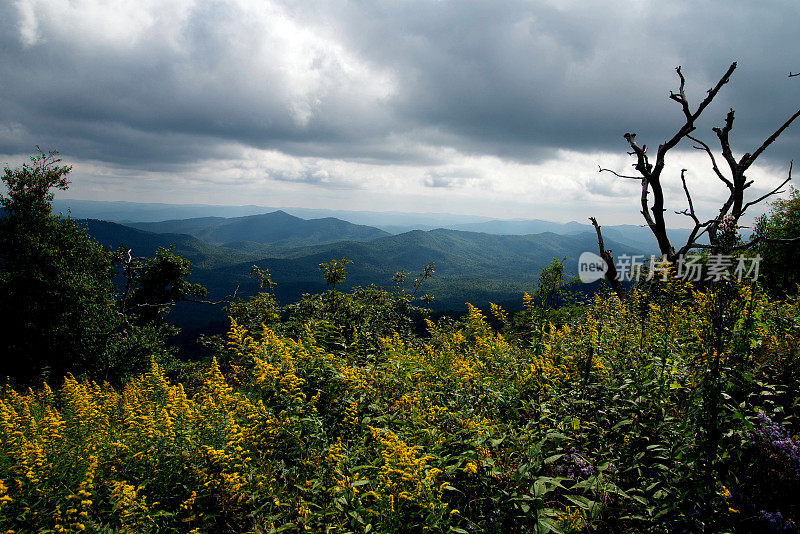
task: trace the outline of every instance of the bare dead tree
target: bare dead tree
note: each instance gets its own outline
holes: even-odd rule
[[[600,255],[606,263],[608,268],[605,273],[605,277],[619,298],[623,301],[625,300],[625,291],[623,286],[619,279],[615,263],[611,251],[606,249],[604,243],[600,227],[597,221],[594,217],[590,217],[589,219],[592,223],[596,231],[600,251]]]
[[[714,153],[709,145],[693,135],[699,117],[729,80],[737,65],[735,61],[693,111],[685,92],[685,79],[680,66],[675,69],[680,80],[678,92],[670,92],[669,98],[680,105],[685,121],[673,136],[658,146],[654,162],[652,162],[646,146],[637,144],[635,133],[626,133],[624,137],[631,150],[628,154],[635,157],[636,161],[633,165],[638,175],[630,176],[607,169],[600,168],[599,172],[608,172],[625,179],[638,179],[641,184],[640,207],[646,223],[655,237],[661,254],[671,263],[675,263],[678,257],[695,248],[709,248],[715,251],[720,251],[720,229],[724,220],[730,226],[736,227],[748,208],[761,202],[772,196],[783,192],[783,188],[791,179],[792,166],[790,162],[787,178],[777,187],[760,197],[747,201],[745,192],[753,183],[745,174],[757,159],[800,115],[800,109],[793,114],[751,153],[747,152],[738,160],[734,157],[730,144],[730,133],[733,128],[735,115],[733,108],[728,112],[723,126],[711,128],[718,140],[722,158],[727,168],[725,173],[721,170]],[[696,212],[686,180],[686,169],[681,170],[681,180],[688,207],[675,213],[685,215],[692,220],[693,226],[685,243],[676,249],[668,236],[664,216],[666,211],[662,183],[667,153],[685,139],[691,140],[693,148],[707,153],[713,173],[728,190],[728,195],[717,213],[710,219],[702,220]],[[599,226],[594,220],[602,256],[604,252]],[[699,243],[700,237],[707,236],[709,245]],[[752,241],[736,248],[744,248],[753,245]]]

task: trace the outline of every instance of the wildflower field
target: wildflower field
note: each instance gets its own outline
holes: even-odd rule
[[[7,385],[0,397],[0,523],[4,532],[408,532],[796,532],[799,521],[800,460],[798,415],[800,312],[797,301],[772,301],[752,286],[732,282],[702,289],[672,281],[635,289],[626,303],[603,293],[567,314],[544,320],[528,297],[525,311],[514,316],[495,306],[485,312],[470,306],[464,319],[428,322],[425,334],[377,331],[332,320],[309,320],[291,330],[274,323],[258,328],[233,321],[223,350],[197,373],[169,377],[155,361],[148,371],[118,387],[67,377],[62,382],[20,392]]]

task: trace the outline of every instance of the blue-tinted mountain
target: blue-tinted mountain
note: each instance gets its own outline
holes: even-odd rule
[[[234,217],[258,214],[275,210],[268,208],[253,205],[241,206],[233,206],[151,203],[143,203],[123,201],[101,201],[66,199],[56,198],[53,202],[53,212],[66,214],[70,211],[74,219],[97,219],[123,223],[136,222],[161,221],[171,219],[193,218],[210,216],[225,217]]]
[[[148,222],[205,217],[238,217],[261,214],[280,210],[304,219],[315,219],[333,217],[356,224],[378,227],[390,225],[399,226],[413,224],[427,225],[430,229],[465,223],[489,221],[490,217],[444,213],[414,213],[390,211],[363,211],[290,207],[269,207],[252,205],[236,206],[194,204],[141,203],[125,201],[101,201],[66,199],[56,198],[53,204],[55,212],[72,213],[73,218],[88,219],[101,219],[125,224],[133,222]]]
[[[212,244],[233,246],[245,249],[252,248],[252,244],[264,244],[276,247],[293,247],[323,244],[341,241],[368,241],[389,235],[387,232],[368,226],[354,224],[334,218],[327,218],[306,220],[288,214],[280,210],[271,213],[231,218],[207,217],[147,223],[129,223],[133,228],[160,233],[168,232],[188,234]]]
[[[523,235],[547,232],[568,235],[594,231],[589,224],[576,222],[561,223],[534,219],[503,220],[477,216],[458,215],[445,213],[415,213],[287,208],[280,210],[300,218],[334,217],[340,220],[359,225],[367,225],[392,234],[400,234],[415,230],[432,230],[440,228],[503,235]],[[72,209],[72,217],[102,219],[129,224],[133,222],[166,221],[159,226],[136,226],[143,229],[160,232],[187,233],[202,238],[199,234],[202,230],[221,224],[227,219],[273,212],[277,209],[257,206],[219,206],[71,200],[55,200],[54,207],[57,212]],[[649,229],[641,225],[603,225],[603,232],[606,237],[646,251],[648,254],[657,253],[658,247]],[[213,241],[216,243],[255,253],[263,253],[273,247],[264,247],[264,241],[246,239],[239,235],[227,241]],[[366,240],[357,236],[300,241],[288,239],[275,246],[299,246],[333,242],[344,239]],[[668,233],[676,248],[683,244],[689,232],[685,229],[670,229]],[[627,253],[627,249],[614,252]]]
[[[236,264],[257,259],[262,256],[250,254],[237,250],[214,246],[189,235],[177,233],[157,233],[144,231],[124,225],[107,221],[91,219],[82,219],[75,222],[85,227],[90,235],[100,244],[115,251],[120,246],[130,249],[134,256],[152,256],[159,247],[167,248],[173,247],[175,252],[190,260],[195,269],[211,269],[227,265]]]
[[[279,247],[251,241],[239,241],[239,250],[218,246],[184,233],[156,233],[104,221],[88,220],[82,222],[99,242],[111,248],[123,245],[133,249],[135,255],[151,255],[158,247],[174,245],[177,252],[193,262],[192,280],[204,284],[210,291],[209,298],[216,300],[230,294],[239,286],[239,297],[250,295],[256,288],[248,276],[254,264],[269,269],[277,285],[276,294],[282,304],[294,302],[303,294],[323,291],[325,287],[318,265],[341,257],[352,260],[343,290],[359,284],[392,287],[392,275],[402,269],[408,273],[407,287],[411,287],[415,276],[427,262],[435,262],[435,276],[424,285],[420,293],[432,293],[435,298],[432,307],[437,310],[463,310],[466,302],[485,308],[490,301],[510,306],[520,306],[523,292],[534,292],[541,271],[555,258],[566,258],[565,265],[569,273],[576,273],[578,257],[583,251],[597,251],[596,235],[591,231],[567,236],[550,232],[530,235],[503,235],[442,229],[427,231],[418,230],[396,235],[384,235],[368,242],[350,241],[312,245]],[[220,307],[185,305],[176,309],[171,317],[183,327],[197,328],[214,321],[222,324],[227,318]],[[208,232],[221,228],[216,217],[173,222],[160,228],[178,228],[200,233],[204,225]],[[642,249],[607,238],[606,247],[633,254],[645,254]],[[281,213],[272,215],[290,225],[295,218]],[[217,233],[218,239],[235,237],[231,234]],[[286,235],[296,235],[290,227],[285,227]],[[282,242],[291,243],[291,239],[284,237]],[[299,235],[307,239],[308,232]]]

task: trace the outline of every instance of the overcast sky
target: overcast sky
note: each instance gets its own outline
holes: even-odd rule
[[[737,154],[752,150],[800,106],[800,79],[786,76],[800,69],[800,1],[611,1],[393,0],[347,1],[197,0],[8,0],[0,3],[0,162],[14,166],[38,146],[58,149],[73,168],[71,189],[63,197],[87,199],[466,213],[505,218],[539,218],[567,222],[597,215],[603,223],[642,222],[637,208],[638,184],[596,172],[599,165],[631,173],[623,133],[636,131],[639,142],[655,148],[681,125],[680,107],[667,96],[679,84],[674,69],[681,64],[693,108],[734,60],[740,67],[705,114],[696,134],[714,146],[712,126],[721,125],[730,106],[737,110],[732,145]],[[664,179],[670,207],[685,208],[679,170],[684,166],[698,207],[711,216],[725,190],[712,176],[705,156],[684,144],[669,155]],[[753,196],[775,186],[786,174],[790,158],[800,159],[800,121],[769,149],[750,172]]]

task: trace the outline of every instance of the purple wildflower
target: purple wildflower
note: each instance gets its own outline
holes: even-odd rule
[[[759,526],[763,528],[763,532],[778,533],[791,532],[795,530],[795,526],[793,522],[784,518],[780,511],[772,513],[765,510],[760,510],[758,518]]]
[[[577,453],[575,448],[572,448],[570,453],[563,456],[560,463],[553,467],[553,475],[560,476],[574,480],[587,479],[595,474],[595,469],[584,457]]]
[[[778,474],[781,478],[786,477],[800,479],[800,448],[796,442],[789,437],[783,427],[764,414],[759,414],[756,423],[756,430],[747,434],[751,445],[755,447],[766,457],[772,459],[773,465],[783,467]]]

